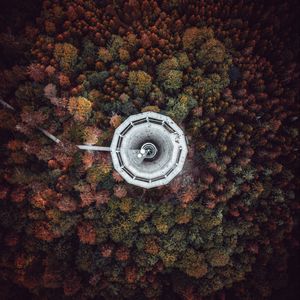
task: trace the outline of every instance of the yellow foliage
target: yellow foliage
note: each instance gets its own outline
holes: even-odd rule
[[[60,220],[63,214],[60,210],[56,209],[51,209],[46,211],[46,214],[49,220],[50,220],[54,223],[56,224],[60,223]]]
[[[159,222],[155,223],[155,226],[158,232],[161,233],[167,234],[169,230],[169,228],[168,224],[163,222],[163,220],[160,221],[162,222]]]
[[[44,26],[45,24],[45,29],[47,33],[51,33],[50,34],[55,32],[56,30],[56,28],[55,23],[51,22],[46,20]]]
[[[160,108],[157,106],[147,106],[143,108],[142,111],[143,112],[147,112],[149,111],[154,112],[158,112],[156,113],[160,112]]]
[[[75,65],[77,59],[78,53],[78,49],[71,44],[67,43],[60,43],[55,45],[54,54],[55,59],[58,61],[61,67],[64,71],[70,71],[73,66]]]
[[[189,223],[192,218],[192,215],[190,211],[183,210],[181,211],[177,214],[175,218],[175,222],[178,224],[185,224]]]
[[[99,90],[93,89],[89,92],[88,96],[90,100],[91,99],[94,102],[98,101],[102,101],[101,100],[102,95]]]
[[[146,253],[154,255],[158,253],[160,249],[159,245],[157,243],[154,239],[148,239],[145,244],[145,248],[144,249]]]
[[[127,39],[127,42],[130,48],[134,48],[136,45],[138,41],[137,36],[135,34],[131,33],[129,34],[128,35],[126,39]]]
[[[181,95],[179,98],[179,102],[184,105],[187,105],[188,103],[189,97],[186,95]]]
[[[127,197],[128,198],[123,198],[120,203],[120,210],[124,213],[129,213],[132,208],[132,199]]]
[[[108,176],[112,168],[111,164],[103,162],[100,164],[99,164],[92,166],[89,170],[88,168],[87,176],[86,180],[91,184],[96,184],[103,180],[106,176]]]
[[[103,47],[100,47],[98,51],[98,56],[100,60],[104,62],[104,63],[111,62],[113,58],[111,54],[110,53],[107,48]]]
[[[208,258],[211,265],[215,267],[220,267],[224,266],[228,264],[230,258],[227,252],[223,250],[215,249],[211,250],[210,250],[208,254]]]
[[[204,256],[202,253],[198,252],[193,249],[189,248],[191,249],[187,249],[186,253],[179,265],[181,270],[185,272],[186,274],[190,276],[198,279],[202,277],[208,272],[208,268],[206,262],[205,264]]]
[[[143,71],[130,71],[129,74],[128,83],[130,88],[133,89],[136,95],[141,96],[145,95],[146,93],[150,91],[151,86],[152,82],[152,79],[150,75]]]
[[[217,226],[221,224],[222,223],[222,219],[221,217],[211,216],[205,216],[199,223],[199,227],[200,225],[201,229],[208,231]]]
[[[132,228],[132,222],[131,224],[128,220],[124,220],[119,223],[119,227],[124,233],[129,232]]]
[[[161,258],[166,268],[173,266],[177,259],[177,256],[175,254],[167,253],[163,253],[162,255],[161,253]]]
[[[110,125],[114,128],[116,128],[120,125],[122,121],[122,117],[120,116],[121,115],[115,114],[111,117],[110,121]]]
[[[192,277],[199,278],[203,277],[207,272],[208,271],[207,266],[205,263],[201,263],[203,264],[199,264],[186,269],[186,273],[190,276]]]
[[[212,62],[220,63],[224,61],[225,57],[226,54],[224,45],[219,41],[215,39],[209,39],[201,48],[201,56],[203,56],[204,61],[209,62],[209,63]]]
[[[82,122],[87,120],[92,110],[92,103],[87,99],[83,97],[71,97],[68,104],[68,109],[71,114],[74,115],[74,119]]]
[[[209,28],[204,27],[200,29],[201,28],[194,27],[193,27],[186,29],[186,30],[183,35],[182,39],[183,47],[187,49],[190,49],[194,47],[199,41],[202,42],[208,39],[209,39],[213,38],[213,31]]]
[[[133,213],[133,220],[135,223],[139,223],[145,220],[149,216],[149,212],[145,210],[141,209],[138,210]]]
[[[126,62],[130,60],[130,56],[129,52],[125,49],[124,48],[120,48],[119,51],[119,57],[122,62]]]
[[[193,48],[194,44],[195,44],[200,33],[200,30],[196,27],[191,27],[193,28],[188,28],[184,33],[182,40],[183,46],[185,48]]]

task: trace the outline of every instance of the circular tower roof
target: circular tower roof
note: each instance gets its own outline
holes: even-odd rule
[[[145,188],[151,188],[167,184],[182,170],[187,154],[187,146],[185,136],[183,132],[177,124],[169,117],[153,112],[146,112],[130,116],[124,121],[115,131],[111,145],[111,152],[113,164],[115,169],[128,183]]]

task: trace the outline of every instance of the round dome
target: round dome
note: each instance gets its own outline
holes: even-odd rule
[[[169,183],[182,169],[187,155],[187,146],[185,136],[183,132],[175,122],[169,117],[153,112],[147,112],[129,116],[115,131],[111,146],[111,154],[114,167],[119,174],[129,183],[145,188],[150,188],[155,187]]]

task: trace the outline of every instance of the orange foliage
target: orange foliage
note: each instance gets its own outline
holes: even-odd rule
[[[196,186],[190,185],[192,186],[188,186],[186,190],[181,194],[180,199],[184,207],[185,206],[196,198],[197,194],[197,190]]]
[[[92,145],[97,143],[99,138],[103,133],[100,129],[96,127],[89,126],[84,129],[84,141],[86,144],[90,144]]]
[[[10,150],[14,151],[22,149],[23,145],[23,142],[19,140],[10,140],[7,145],[7,148]]]
[[[36,207],[39,208],[44,208],[48,205],[48,201],[44,198],[42,197],[40,193],[39,193],[35,195],[31,198],[31,204]]]
[[[85,152],[82,157],[82,160],[84,167],[85,170],[89,169],[93,164],[94,160],[94,154],[90,152]]]
[[[114,128],[116,128],[121,124],[122,120],[121,116],[117,114],[115,114],[111,117],[110,121],[110,125]]]
[[[60,85],[60,86],[65,87],[71,86],[69,85],[71,84],[70,81],[69,77],[63,74],[60,74],[58,77]]]

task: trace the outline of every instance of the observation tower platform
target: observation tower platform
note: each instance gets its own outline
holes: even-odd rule
[[[183,167],[187,154],[187,145],[186,138],[181,128],[170,118],[164,115],[152,112],[145,112],[128,117],[115,131],[112,142],[110,147],[113,164],[115,169],[128,183],[148,189],[168,184],[175,176],[179,174]]]

